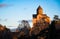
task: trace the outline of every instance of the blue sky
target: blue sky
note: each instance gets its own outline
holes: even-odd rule
[[[39,4],[43,9],[44,14],[47,14],[52,20],[54,15],[58,15],[60,18],[60,0],[0,0],[0,24],[6,25],[9,26],[18,26],[19,23],[17,22],[20,20],[24,20],[22,19],[27,20],[32,20],[32,14],[36,14],[36,9],[38,8]]]

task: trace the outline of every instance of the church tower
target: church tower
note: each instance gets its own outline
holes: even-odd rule
[[[41,6],[40,5],[37,9],[37,16],[39,14],[43,14],[43,10]]]

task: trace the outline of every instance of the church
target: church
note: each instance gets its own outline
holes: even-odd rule
[[[50,17],[49,17],[45,14],[43,14],[43,10],[41,6],[40,5],[37,9],[37,14],[33,14],[33,27],[36,26],[40,26],[41,29],[43,29],[47,27],[48,27],[48,26],[50,23]]]

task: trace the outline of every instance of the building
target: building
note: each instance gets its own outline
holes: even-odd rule
[[[50,17],[49,17],[45,14],[43,14],[43,10],[41,6],[40,5],[37,9],[37,14],[33,14],[33,27],[38,26],[42,29],[46,28],[46,26],[47,28],[50,23]]]

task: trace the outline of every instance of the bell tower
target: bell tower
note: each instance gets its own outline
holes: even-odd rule
[[[41,6],[40,5],[37,9],[37,16],[39,14],[43,14],[43,10]]]

